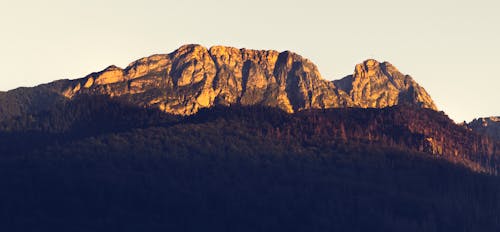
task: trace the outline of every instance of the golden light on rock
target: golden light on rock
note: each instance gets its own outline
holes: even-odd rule
[[[306,109],[315,109],[345,107],[378,108],[402,104],[411,104],[438,110],[427,92],[410,77],[399,72],[392,64],[371,59],[355,66],[354,74],[338,81],[328,81],[322,78],[316,65],[307,59],[292,52],[263,51],[220,46],[215,46],[208,49],[199,45],[185,45],[168,55],[155,55],[137,60],[124,69],[111,66],[100,72],[91,74],[83,79],[72,81],[62,94],[69,98],[79,94],[103,94],[116,97],[127,95],[130,101],[143,105],[144,99],[148,103],[147,107],[156,107],[168,113],[187,115],[196,113],[199,109],[211,107],[217,104],[228,105],[236,104],[247,105],[260,105],[280,108],[290,113]]]

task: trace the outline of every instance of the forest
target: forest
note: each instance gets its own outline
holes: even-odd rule
[[[497,231],[500,226],[500,180],[498,176],[499,141],[477,134],[455,124],[441,112],[407,106],[401,106],[379,109],[343,109],[313,110],[290,114],[274,108],[241,106],[219,107],[203,110],[193,116],[181,117],[154,110],[136,107],[104,97],[83,97],[67,102],[62,102],[46,112],[14,117],[0,121],[0,230],[5,231],[168,231]]]

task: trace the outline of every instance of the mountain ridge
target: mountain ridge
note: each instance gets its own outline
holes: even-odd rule
[[[124,69],[114,66],[75,80],[61,80],[31,88],[20,88],[0,95],[0,181],[2,185],[0,218],[2,231],[49,231],[63,227],[67,231],[116,231],[235,231],[496,231],[500,223],[499,173],[500,167],[500,141],[454,122],[442,111],[438,111],[429,95],[409,76],[403,74],[389,63],[369,60],[357,65],[353,74],[335,82],[324,80],[313,63],[292,52],[260,51],[221,47],[207,49],[199,46],[187,46],[172,53],[139,59]]]
[[[139,59],[122,68],[112,65],[101,71],[92,73],[82,78],[71,80],[61,80],[27,89],[9,91],[5,95],[16,95],[15,92],[39,91],[61,96],[48,101],[63,101],[72,99],[75,95],[106,95],[127,101],[142,107],[157,108],[165,112],[180,115],[192,115],[200,109],[220,105],[228,106],[233,104],[250,105],[260,105],[279,108],[289,113],[309,109],[321,109],[346,107],[379,108],[400,104],[416,105],[425,108],[437,109],[429,94],[408,75],[404,75],[388,62],[380,63],[372,59],[357,65],[353,74],[341,80],[329,81],[322,77],[316,65],[309,60],[291,51],[257,50],[220,46],[207,47],[189,43],[168,54],[157,54]],[[16,99],[15,112],[30,112],[41,105],[36,106],[33,99]],[[34,94],[33,98],[44,98],[43,94]],[[344,88],[350,84],[351,88]]]

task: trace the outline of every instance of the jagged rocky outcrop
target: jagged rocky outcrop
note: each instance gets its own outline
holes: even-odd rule
[[[487,135],[495,139],[500,140],[500,117],[489,117],[487,118],[481,118],[475,119],[472,121],[466,124],[465,126],[476,132]]]
[[[374,60],[368,60],[356,66],[354,74],[338,81],[330,81],[323,79],[316,66],[310,61],[292,52],[263,51],[217,46],[208,49],[199,45],[186,45],[169,54],[155,55],[137,60],[123,69],[113,65],[99,72],[93,73],[81,79],[60,81],[48,85],[54,88],[44,87],[44,91],[69,99],[82,95],[106,95],[124,100],[140,106],[158,108],[169,113],[184,115],[195,114],[199,109],[220,105],[261,105],[279,108],[289,113],[307,109],[319,109],[345,107],[379,108],[401,104],[409,104],[426,108],[437,109],[429,95],[410,76],[401,74],[394,66],[386,62],[380,63]],[[23,108],[30,108],[31,101],[24,101],[18,104],[29,104]]]
[[[403,104],[410,105],[415,105],[426,108],[437,110],[436,106],[428,93],[413,80],[411,76],[402,74],[398,69],[388,62],[379,63],[378,61],[370,59],[360,64],[356,65],[354,74],[334,82],[337,87],[349,95],[349,99],[352,107],[369,108],[380,108],[395,105],[399,105]]]
[[[233,104],[252,105],[257,104],[274,107],[278,107],[288,112],[312,108],[323,108],[342,107],[348,105],[347,95],[338,92],[333,83],[322,79],[317,67],[311,62],[292,52],[261,51],[218,46],[208,49],[198,45],[185,45],[169,55],[156,55],[138,60],[124,69],[111,66],[100,72],[92,74],[82,79],[76,81],[63,92],[64,96],[71,98],[80,94],[103,94],[115,97],[125,98],[135,103],[149,107],[157,107],[169,113],[187,115],[195,113],[201,108],[205,108],[217,105],[229,105]]]

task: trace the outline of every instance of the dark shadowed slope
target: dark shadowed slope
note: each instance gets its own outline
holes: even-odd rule
[[[474,120],[464,125],[476,132],[487,135],[493,138],[494,139],[500,140],[500,117],[491,117],[487,118],[479,118]]]
[[[305,111],[291,115],[276,108],[254,107],[238,107],[205,109],[190,117],[169,116],[159,111],[148,110],[101,97],[75,99],[47,112],[19,118],[2,124],[0,143],[0,185],[0,228],[6,231],[113,231],[165,231],[377,231],[494,231],[499,227],[500,193],[498,177],[479,174],[470,170],[487,171],[495,167],[492,157],[499,157],[488,153],[486,139],[452,123],[445,115],[431,110],[403,106],[383,109],[338,109]]]

